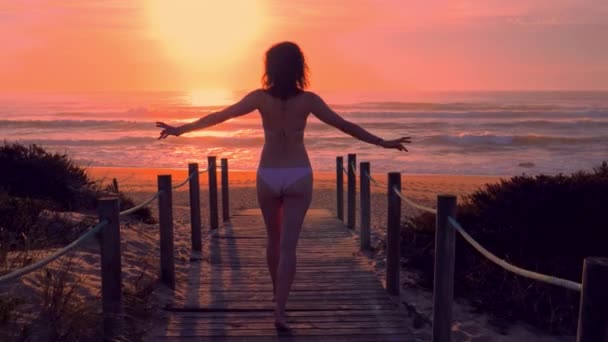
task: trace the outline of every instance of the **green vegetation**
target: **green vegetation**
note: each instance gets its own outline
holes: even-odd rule
[[[458,206],[457,219],[467,231],[489,251],[515,265],[538,272],[581,282],[583,259],[588,256],[607,256],[608,228],[604,214],[608,211],[608,163],[604,163],[591,172],[578,172],[571,175],[539,176],[518,176],[495,184],[491,184],[467,197],[464,204]],[[499,324],[521,320],[556,334],[575,334],[578,315],[579,293],[521,277],[508,272],[488,261],[458,236],[456,245],[455,290],[456,296],[467,298],[480,310],[490,313]],[[405,268],[419,270],[421,286],[432,290],[435,216],[424,214],[406,223],[402,230],[402,250]]]

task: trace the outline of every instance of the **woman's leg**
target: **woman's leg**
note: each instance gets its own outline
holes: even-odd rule
[[[278,328],[287,328],[285,316],[285,309],[288,296],[296,271],[296,248],[303,221],[312,199],[312,187],[313,179],[312,174],[305,176],[288,187],[285,191],[283,197],[283,214],[280,244],[280,258],[277,272],[276,289],[276,319],[275,323]]]
[[[265,223],[267,234],[267,244],[266,253],[267,263],[273,286],[273,301],[276,291],[276,275],[279,262],[280,243],[281,233],[281,199],[258,175],[256,183],[258,201]]]

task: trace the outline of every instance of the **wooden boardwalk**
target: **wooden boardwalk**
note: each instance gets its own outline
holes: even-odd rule
[[[266,266],[265,255],[266,234],[261,214],[257,208],[240,212],[221,228],[210,234],[204,243],[202,260],[192,262],[187,278],[179,292],[186,293],[183,299],[175,300],[165,309],[165,326],[154,339],[176,341],[189,340],[240,341],[418,341],[411,329],[411,322],[385,291],[373,271],[368,258],[359,255],[356,241],[347,228],[328,211],[321,209],[311,209],[306,218],[298,247],[298,269],[287,306],[291,331],[280,333],[275,330],[273,323],[272,287]]]

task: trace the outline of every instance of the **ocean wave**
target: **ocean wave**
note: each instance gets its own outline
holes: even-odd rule
[[[153,123],[149,122],[118,120],[0,120],[0,128],[30,128],[53,129],[76,128],[107,129],[139,129],[154,128]]]
[[[496,145],[509,146],[527,146],[531,147],[536,146],[586,144],[608,144],[608,135],[598,136],[578,137],[558,136],[530,135],[509,135],[487,134],[461,133],[456,135],[434,135],[421,139],[421,143],[447,145],[470,146]]]
[[[118,145],[127,147],[132,146],[141,146],[153,144],[164,144],[176,146],[182,145],[185,146],[210,146],[233,147],[240,147],[261,146],[264,141],[263,136],[241,137],[236,138],[232,136],[221,137],[215,136],[193,137],[181,137],[178,139],[171,137],[165,140],[159,141],[155,136],[145,137],[141,136],[129,137],[123,137],[112,139],[104,139],[101,135],[99,139],[16,139],[16,141],[27,144],[35,144],[43,146],[76,146],[80,147],[89,146],[114,146]]]
[[[516,119],[541,120],[558,120],[569,119],[573,120],[578,119],[606,119],[608,116],[608,109],[602,110],[570,110],[560,112],[542,111],[508,111],[504,110],[494,111],[481,111],[477,110],[465,111],[450,111],[446,110],[434,112],[408,111],[383,111],[378,109],[373,111],[359,110],[346,110],[339,112],[346,117],[359,118],[378,118],[382,119],[386,118],[395,119],[460,119],[464,120],[469,119],[489,119],[512,120]]]
[[[345,109],[349,108],[356,109],[375,109],[396,111],[400,110],[407,111],[484,111],[509,111],[513,112],[538,111],[550,111],[563,110],[564,107],[554,105],[532,104],[510,104],[488,103],[455,102],[447,103],[418,102],[367,102],[348,105],[337,105],[336,108]]]

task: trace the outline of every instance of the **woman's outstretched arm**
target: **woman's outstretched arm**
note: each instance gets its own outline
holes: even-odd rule
[[[405,143],[411,143],[410,137],[404,137],[393,140],[385,140],[369,132],[358,125],[343,118],[335,112],[317,95],[313,93],[310,93],[312,100],[312,106],[311,113],[323,122],[332,126],[362,141],[372,144],[387,148],[395,148],[406,152],[408,150],[402,145]]]
[[[246,95],[243,99],[236,103],[217,112],[211,113],[193,122],[180,126],[174,127],[158,121],[155,126],[162,128],[159,139],[163,139],[170,135],[178,136],[185,133],[213,126],[233,118],[247,114],[257,109],[258,109],[259,89]]]

